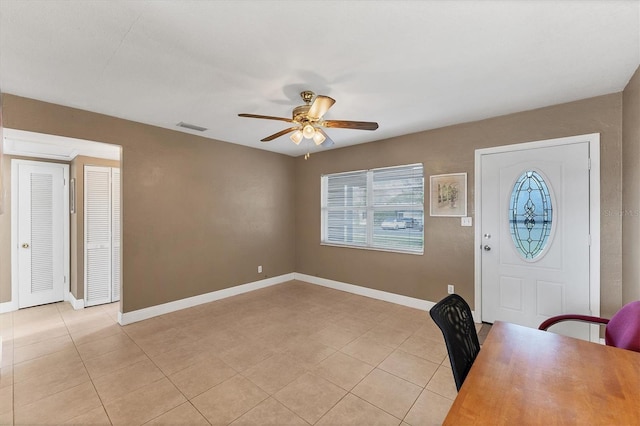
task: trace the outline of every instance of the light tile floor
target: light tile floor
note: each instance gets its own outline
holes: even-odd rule
[[[74,311],[68,303],[56,303],[0,315],[0,331],[3,343],[0,376],[0,425],[62,424],[167,425],[405,425],[420,426],[441,423],[457,394],[442,335],[426,312],[305,283],[293,281],[121,327],[117,323],[118,303]]]

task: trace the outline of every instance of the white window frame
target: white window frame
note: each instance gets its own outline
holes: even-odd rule
[[[418,204],[379,206],[374,206],[373,176],[376,171],[404,168],[414,168],[418,167],[422,168],[422,187],[423,195],[425,190],[424,167],[423,163],[414,163],[403,165],[395,166],[328,174],[321,176],[321,239],[320,244],[326,246],[346,247],[351,248],[409,254],[420,255],[424,255],[424,195],[422,203]],[[331,208],[327,206],[328,190],[328,182],[330,177],[361,173],[366,174],[366,206],[362,207],[354,207],[354,209],[362,209],[366,211],[366,241],[364,244],[352,243],[343,243],[332,241],[328,241],[328,214],[331,210],[335,211],[342,210],[342,208]],[[422,244],[419,250],[403,250],[396,247],[383,247],[373,244],[374,236],[374,216],[375,212],[385,211],[394,212],[402,209],[422,212],[423,221],[422,226]]]

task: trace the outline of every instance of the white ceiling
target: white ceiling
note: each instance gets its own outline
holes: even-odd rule
[[[292,107],[302,104],[298,93],[306,88],[338,100],[324,118],[379,122],[378,131],[327,129],[335,148],[621,91],[640,63],[640,0],[533,1],[188,1],[0,0],[0,89],[4,92],[92,111],[211,138],[296,156],[318,149],[309,141],[296,147],[286,136],[265,144],[258,140],[287,127],[287,123],[236,117],[240,112],[290,117]],[[204,133],[181,129],[174,125],[181,121],[208,128]]]

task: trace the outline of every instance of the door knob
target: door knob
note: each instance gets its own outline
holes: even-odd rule
[[[29,244],[27,243],[23,243],[22,246],[22,248],[29,248]]]
[[[484,245],[483,248],[485,251],[490,251],[491,249],[492,248],[488,245]]]

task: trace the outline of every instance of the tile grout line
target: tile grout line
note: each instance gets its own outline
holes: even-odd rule
[[[185,399],[185,401],[189,403],[196,409],[209,424],[211,424],[205,416],[192,404],[190,399],[182,392],[169,377],[157,364],[153,359],[136,341],[124,328],[123,326],[120,326],[122,330],[127,336],[142,352],[151,363],[160,371],[164,378],[168,380],[171,384]],[[175,407],[174,407],[143,423],[145,424],[164,415],[170,411],[183,404],[181,404]],[[155,383],[163,379],[159,379],[151,383]],[[105,412],[107,411],[105,407]]]
[[[397,350],[411,337],[415,334],[415,330],[413,333],[403,340],[403,342],[381,361],[364,377],[348,392],[352,393],[351,391],[366,379],[371,373],[377,369],[379,369],[382,371],[406,382],[420,387],[420,386],[381,368],[380,369],[380,365],[387,359]],[[381,407],[377,406],[363,398],[360,398],[358,395],[354,394],[353,395],[375,407],[398,419],[396,416],[388,412]],[[403,419],[399,419],[401,424],[404,420],[415,404],[421,393],[420,393],[413,402],[403,417]],[[435,374],[435,370],[434,373],[431,377],[427,384]],[[426,387],[426,384],[423,389],[423,391]]]
[[[12,312],[12,344],[11,346],[12,356],[11,360],[12,364],[12,420],[14,426],[16,422],[15,391],[15,319]]]
[[[339,401],[338,401],[321,416],[315,424],[316,424],[324,417],[348,395],[352,395],[357,398],[374,407],[388,414],[397,419],[402,423],[403,420],[398,418],[394,415],[366,400],[351,392],[356,388],[363,381],[374,371],[379,368],[379,365],[387,359],[396,349],[395,349],[381,361],[377,365],[373,366],[373,369],[368,373],[357,383],[342,396]],[[372,365],[339,350],[337,351],[360,361],[368,365]],[[366,331],[354,340],[354,341],[362,337],[374,327]],[[322,378],[325,380],[327,380],[340,388],[340,385],[335,384],[330,380]],[[406,341],[409,337],[404,340]]]
[[[366,319],[371,317],[370,313],[377,310],[373,309],[370,310],[362,311],[360,317],[356,312],[352,316],[355,320],[360,321],[363,325],[366,324],[367,326],[361,328],[358,336],[351,339],[346,343],[342,344],[341,348],[337,348],[332,345],[327,345],[321,342],[323,345],[333,349],[333,353],[314,363],[313,367],[305,367],[305,372],[317,377],[319,377],[341,388],[341,386],[331,380],[318,376],[312,371],[320,364],[335,354],[341,354],[359,361],[371,366],[372,370],[371,370],[353,386],[346,390],[343,396],[324,412],[324,413],[316,422],[320,422],[330,412],[350,394],[371,406],[381,410],[387,414],[387,411],[351,392],[366,379],[371,373],[377,369],[402,381],[420,388],[420,392],[413,401],[403,417],[406,418],[409,412],[415,407],[416,403],[422,392],[424,392],[438,370],[442,366],[442,362],[439,364],[433,363],[437,365],[434,373],[430,375],[430,376],[423,387],[418,384],[397,375],[382,368],[381,365],[395,353],[400,352],[431,362],[430,360],[415,355],[402,349],[401,346],[406,343],[408,339],[414,337],[419,330],[423,329],[423,326],[416,329],[406,337],[399,344],[389,345],[390,353],[385,356],[382,360],[374,365],[369,364],[358,359],[349,354],[341,351],[347,346],[358,339],[363,337],[367,333],[377,329],[375,324]],[[135,338],[126,330],[120,326],[121,331],[141,352],[147,360],[151,361],[151,364],[161,372],[162,378],[157,379],[160,380],[166,378],[173,387],[177,389],[187,403],[188,402],[193,409],[209,423],[209,421],[200,410],[195,407],[192,401],[197,397],[224,382],[219,383],[207,389],[190,399],[177,386],[168,375],[159,366],[156,360],[150,356],[148,352],[143,349]],[[98,392],[93,378],[88,372],[86,361],[80,354],[78,342],[78,339],[72,336],[69,326],[69,322],[73,317],[65,319],[60,311],[60,307],[58,305],[58,313],[62,318],[67,332],[70,337],[76,352],[80,358],[84,369],[92,383],[93,388],[97,395],[101,405],[107,417],[108,421],[112,422],[111,418],[107,412],[102,398]],[[272,394],[253,382],[247,375],[248,368],[240,371],[232,367],[221,359],[221,362],[235,372],[234,377],[239,376],[252,383],[260,389],[265,392],[266,397],[252,407],[245,411],[232,421],[234,421],[241,417],[270,398],[274,397],[274,400],[279,402],[274,396],[277,391]],[[324,330],[333,325],[337,325],[341,324],[332,322],[324,323],[322,321],[313,325],[321,327],[318,329],[313,329],[314,334],[323,330]],[[174,407],[144,422],[149,422],[162,416],[177,407]],[[395,316],[391,313],[381,315],[377,315],[387,321]],[[384,338],[380,340],[373,339],[377,344],[387,346]],[[326,307],[326,304],[320,302],[316,303],[314,302],[312,307]],[[402,423],[403,420],[390,413],[388,414]],[[103,308],[102,314],[107,315],[110,321],[114,319],[109,315],[108,315]],[[280,304],[273,303],[273,308],[281,308]],[[176,325],[176,329],[181,330],[183,325],[181,321],[180,326]],[[191,364],[189,365],[174,373],[190,368]],[[12,375],[12,385],[15,385],[15,375]],[[283,405],[286,409],[290,411],[298,417],[297,413],[293,412],[285,405]],[[281,389],[287,386],[297,379],[294,379],[287,384],[280,388]],[[433,393],[441,396],[444,398],[451,399],[436,392]],[[15,410],[13,410],[13,420],[15,424]],[[323,319],[327,313],[320,312]],[[407,321],[412,321],[411,317],[407,315]],[[389,332],[388,327],[384,327],[384,331]],[[139,337],[143,337],[147,334],[143,333]],[[15,352],[15,344],[11,349]],[[286,321],[281,326],[286,327]],[[15,393],[15,387],[11,390]],[[358,323],[354,321],[354,326]],[[15,396],[13,402],[15,406]],[[354,330],[346,328],[348,330],[354,331]],[[389,325],[389,327],[394,328],[393,326]],[[154,346],[150,349],[157,348]],[[321,299],[313,299],[317,301]],[[383,312],[383,310],[379,310],[379,312]],[[159,350],[163,350],[161,346]],[[12,322],[12,327],[14,326]],[[401,327],[396,328],[401,329]],[[182,403],[178,405],[179,407]]]
[[[211,423],[205,415],[193,404],[192,400],[219,385],[238,375],[241,375],[241,373],[218,357],[220,361],[230,368],[235,371],[236,374],[225,380],[207,389],[190,399],[184,393],[158,365],[153,359],[136,341],[134,337],[133,337],[121,326],[122,330],[151,362],[176,389],[195,410],[211,425]],[[175,408],[170,409],[165,412],[160,414],[152,419],[149,419],[145,424],[164,415]],[[187,369],[189,365],[173,373],[174,374]]]
[[[81,355],[75,340],[72,335],[66,320],[64,318],[60,312],[60,314],[62,319],[68,332],[75,349],[89,379],[104,412],[111,425],[113,425],[113,422],[107,411],[103,401],[88,370],[86,366],[85,361]]]

